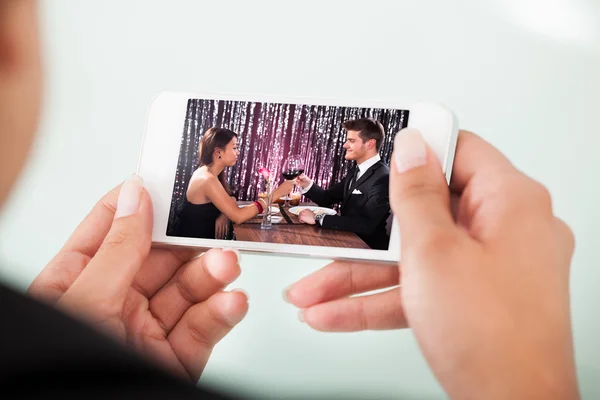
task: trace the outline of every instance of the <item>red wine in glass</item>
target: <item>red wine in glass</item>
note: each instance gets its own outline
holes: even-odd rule
[[[304,169],[288,169],[282,173],[285,179],[288,180],[292,180],[301,175],[304,171]]]
[[[292,180],[301,175],[304,171],[304,164],[299,155],[291,155],[284,164],[282,174],[286,180]],[[288,199],[288,195],[286,194],[284,206],[287,207],[289,206]]]

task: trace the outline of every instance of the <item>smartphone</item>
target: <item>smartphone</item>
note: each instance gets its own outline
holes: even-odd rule
[[[400,259],[399,229],[389,206],[389,170],[395,134],[406,127],[417,127],[440,160],[447,182],[450,182],[459,124],[452,111],[435,103],[386,102],[355,99],[335,99],[254,95],[191,93],[163,91],[150,101],[137,171],[153,201],[154,222],[152,236],[153,245],[198,248],[234,248],[240,251],[278,255],[394,263]]]

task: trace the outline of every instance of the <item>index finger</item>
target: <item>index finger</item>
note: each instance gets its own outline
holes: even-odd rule
[[[323,303],[353,295],[379,289],[391,287],[399,284],[400,277],[398,265],[377,265],[336,261],[304,277],[286,289],[284,293],[284,299],[297,307],[304,308],[311,307],[317,304]]]
[[[77,227],[54,259],[63,260],[62,255],[70,253],[84,254],[88,259],[92,259],[102,244],[112,225],[122,182],[104,195],[95,205],[89,213]],[[136,276],[134,283],[143,294],[150,296],[156,292],[175,272],[177,268],[197,255],[198,251],[182,248],[184,249],[154,249]],[[68,288],[78,276],[80,270],[75,274],[69,274],[71,281],[62,286]],[[52,261],[48,267],[65,269],[71,267],[62,263],[54,266]]]
[[[81,253],[91,258],[95,255],[111,227],[116,209],[119,194],[122,184],[121,183],[106,194],[97,202],[89,213],[73,232],[67,241],[61,249],[59,253],[66,252],[74,252]]]
[[[498,172],[505,172],[509,170],[517,171],[508,159],[498,150],[482,138],[473,133],[467,131],[461,130],[458,137],[450,187],[455,192],[461,193],[476,174],[494,174]]]
[[[103,242],[112,225],[117,205],[118,198],[122,183],[112,189],[99,200],[85,218],[76,228],[58,253],[65,253],[74,252],[83,254],[89,258],[93,258]],[[181,264],[195,256],[198,252],[187,249],[176,249],[169,251]]]

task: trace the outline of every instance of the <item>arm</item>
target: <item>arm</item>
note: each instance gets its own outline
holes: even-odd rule
[[[346,177],[340,182],[336,183],[326,190],[313,183],[312,182],[310,188],[304,195],[312,200],[318,205],[322,207],[327,207],[340,202],[343,200],[344,188],[346,184]]]
[[[254,217],[259,214],[259,210],[254,204],[246,207],[239,207],[234,198],[229,196],[218,179],[214,176],[193,180],[190,184],[187,195],[189,201],[193,203],[202,201],[202,196],[207,198],[230,220],[237,224],[240,224]],[[263,200],[259,200],[264,208],[266,205]]]
[[[230,221],[226,215],[221,213],[221,215],[217,218],[215,222],[215,226],[216,238],[224,238],[227,233],[229,227],[229,223]],[[237,199],[233,196],[229,196],[235,201],[237,201]]]
[[[376,183],[372,185],[368,193],[368,199],[360,216],[325,216],[322,220],[322,227],[324,228],[355,232],[358,234],[373,234],[377,227],[386,216],[390,209],[389,200],[389,179],[387,175],[378,179]]]

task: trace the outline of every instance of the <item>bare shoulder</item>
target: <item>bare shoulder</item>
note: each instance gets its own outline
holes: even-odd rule
[[[216,185],[220,183],[217,178],[213,175],[202,169],[197,169],[192,175],[188,187],[187,195],[188,201],[193,202],[200,202],[202,203],[206,201],[206,195],[208,191]]]
[[[201,187],[208,185],[213,185],[211,184],[219,183],[218,179],[212,174],[207,171],[202,169],[197,169],[192,175],[190,179],[190,185]]]

